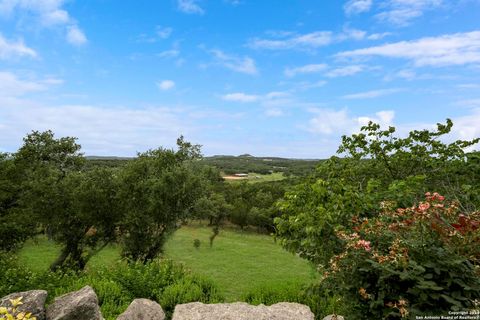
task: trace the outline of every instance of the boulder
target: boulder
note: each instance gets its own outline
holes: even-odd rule
[[[323,320],[344,320],[344,317],[340,315],[332,314],[333,315],[329,315],[323,318]]]
[[[56,298],[53,303],[48,306],[46,313],[47,320],[103,320],[98,303],[98,299],[93,289],[89,286],[85,286],[80,290],[66,294]]]
[[[157,303],[153,301],[146,299],[135,299],[128,307],[125,312],[120,315],[116,320],[164,320],[165,316],[164,312],[161,306]]]
[[[22,296],[22,305],[18,306],[17,310],[21,312],[30,312],[39,320],[45,320],[45,303],[47,296],[47,291],[43,290],[32,290],[23,292],[13,293],[4,297],[0,299],[0,307],[11,307],[10,299],[16,299]]]
[[[309,307],[301,304],[293,303],[279,303],[269,306],[261,305],[255,306],[240,302],[234,303],[210,304],[206,304],[195,302],[193,303],[181,304],[176,306],[173,315],[172,320],[257,320],[314,320],[314,316]]]

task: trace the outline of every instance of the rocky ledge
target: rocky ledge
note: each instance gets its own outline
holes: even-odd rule
[[[14,293],[0,299],[0,305],[12,313],[12,308],[10,300],[22,297],[22,304],[18,306],[16,312],[30,312],[39,320],[103,320],[98,303],[98,299],[93,289],[88,285],[81,289],[56,298],[49,306],[45,307],[47,292],[43,290],[36,290]],[[269,306],[261,305],[255,306],[240,302],[232,303],[206,304],[195,302],[191,303],[180,304],[175,307],[172,320],[293,320],[314,320],[314,316],[309,307],[301,304],[283,302]],[[165,314],[161,306],[156,302],[146,299],[135,299],[122,314],[118,316],[117,320],[165,320]],[[331,315],[324,319],[344,319],[340,316]]]

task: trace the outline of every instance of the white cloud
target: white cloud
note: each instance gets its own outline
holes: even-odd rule
[[[255,63],[253,59],[247,56],[243,57],[239,57],[234,55],[227,54],[220,50],[216,49],[208,51],[215,57],[216,63],[226,68],[236,72],[254,75],[258,73]]]
[[[365,12],[367,12],[371,9],[373,2],[372,0],[349,0],[344,6],[344,10],[347,15],[357,14]]]
[[[175,86],[175,82],[171,80],[163,80],[156,83],[156,84],[159,89],[163,91],[167,91],[173,89]]]
[[[471,31],[473,32],[451,34],[434,37],[428,37],[410,41],[404,41],[356,50],[342,52],[336,55],[338,57],[382,56],[380,57],[399,58],[411,60],[417,66],[437,66],[462,65],[476,63],[480,63],[480,31]]]
[[[12,104],[0,108],[0,145],[8,151],[15,151],[19,146],[23,137],[32,130],[53,130],[58,137],[65,136],[74,136],[79,138],[79,143],[83,146],[82,150],[88,155],[107,155],[134,156],[137,151],[142,151],[160,146],[173,146],[176,138],[181,134],[187,135],[195,130],[188,117],[172,109],[159,107],[151,108],[127,108],[119,106],[111,107],[101,107],[86,105],[65,105],[49,107],[35,103],[22,101],[16,105]]]
[[[178,0],[177,5],[178,3],[178,9],[183,12],[189,14],[197,14],[202,15],[205,13],[204,9],[199,6],[197,2],[199,1],[195,0]]]
[[[331,134],[335,132],[344,130],[352,125],[352,121],[348,116],[346,109],[339,110],[325,109],[311,109],[310,111],[317,115],[309,121],[309,131],[313,133],[326,134]]]
[[[322,71],[326,69],[328,65],[324,64],[310,64],[299,67],[289,68],[285,68],[284,74],[289,77],[292,77],[297,75],[298,74],[304,74],[317,73]]]
[[[162,39],[168,39],[173,31],[174,30],[170,27],[165,27],[157,26],[156,29],[156,34]]]
[[[391,110],[386,110],[388,111],[380,111],[375,113],[375,116],[371,117],[367,116],[362,116],[357,118],[358,124],[362,126],[367,126],[370,121],[375,123],[380,124],[381,127],[385,127],[392,126],[393,124],[393,120],[395,116],[395,112]]]
[[[368,35],[367,31],[346,27],[343,28],[342,32],[334,33],[331,31],[318,31],[302,34],[290,31],[270,31],[266,32],[271,38],[253,38],[246,44],[250,47],[254,49],[279,50],[301,50],[308,51],[329,45],[333,43],[337,43],[349,40],[353,40],[357,41],[366,39],[371,40],[378,40],[391,34],[387,32]]]
[[[279,117],[284,115],[284,113],[281,109],[275,108],[267,108],[265,111],[265,115],[269,117]]]
[[[392,94],[402,91],[404,90],[399,88],[394,88],[392,89],[385,89],[375,90],[363,92],[353,94],[349,94],[342,97],[345,99],[368,99],[375,98]]]
[[[87,39],[84,33],[78,26],[74,25],[68,28],[67,35],[67,41],[71,44],[77,46],[81,46],[87,43]]]
[[[267,49],[271,50],[288,49],[309,49],[321,47],[330,44],[333,40],[332,36],[332,32],[328,31],[318,31],[310,33],[290,36],[279,39],[265,39],[255,38],[249,42],[249,46],[255,49]]]
[[[65,2],[64,0],[0,0],[0,14],[4,16],[10,16],[16,13],[20,13],[20,19],[21,23],[29,23],[33,21],[42,27],[66,27],[66,40],[73,45],[78,45],[86,43],[86,35],[81,31],[76,22],[63,7]]]
[[[364,70],[364,66],[360,65],[349,65],[351,66],[346,66],[337,68],[330,71],[326,74],[326,76],[331,78],[348,76],[356,74],[363,71]]]
[[[22,80],[18,79],[16,75],[12,73],[8,72],[0,72],[0,96],[3,97],[7,96],[11,96],[15,97],[24,95],[24,94],[37,91],[41,91],[46,89],[45,85],[38,82]]]
[[[319,88],[325,86],[327,83],[327,81],[321,80],[320,81],[312,82],[300,82],[295,85],[295,89],[298,90],[307,90],[315,88]]]
[[[54,85],[58,85],[63,83],[63,80],[51,77],[38,80],[38,79],[33,80],[29,79],[21,79],[15,74],[10,72],[0,71],[0,98],[17,98],[27,94],[35,92],[44,91],[50,87]]]
[[[379,40],[391,35],[393,34],[389,32],[385,32],[383,33],[376,33],[372,34],[367,37],[368,40]]]
[[[160,58],[173,58],[179,56],[180,52],[181,51],[174,49],[170,49],[172,50],[166,50],[159,53],[156,55]]]
[[[398,26],[406,26],[412,22],[410,21],[423,15],[424,11],[431,10],[440,6],[443,4],[443,0],[388,0],[385,5],[387,9],[376,16],[379,20],[385,21]]]
[[[339,34],[336,38],[337,41],[354,40],[359,41],[357,40],[362,40],[367,36],[367,32],[363,30],[345,27],[344,26],[343,32]]]
[[[239,102],[246,103],[258,101],[260,97],[256,95],[247,94],[239,92],[237,93],[232,93],[224,95],[222,97],[223,100],[228,101]]]
[[[36,51],[28,47],[24,44],[22,40],[12,41],[7,40],[9,39],[4,38],[0,32],[0,59],[6,60],[9,59],[16,58],[24,56],[36,57],[37,55]]]
[[[373,115],[357,116],[350,115],[346,108],[339,110],[320,108],[312,108],[308,111],[316,115],[310,119],[307,130],[315,134],[332,135],[341,135],[346,134],[348,135],[359,131],[362,126],[366,125],[370,121],[380,124],[382,127],[391,126],[395,115],[394,111],[388,110],[384,110],[377,112]]]
[[[291,96],[290,92],[280,91],[274,91],[264,94],[260,95],[254,94],[249,94],[241,92],[230,93],[222,96],[221,98],[226,101],[244,103],[257,103],[266,109],[264,114],[269,117],[278,117],[284,115],[282,107],[286,107],[290,106],[295,103]]]

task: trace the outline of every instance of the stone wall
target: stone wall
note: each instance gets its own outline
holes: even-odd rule
[[[56,298],[51,304],[45,307],[47,292],[43,290],[37,290],[14,293],[0,299],[0,307],[4,307],[10,313],[30,312],[38,320],[99,320],[103,319],[95,292],[89,285],[77,291],[72,292]],[[176,306],[171,320],[314,320],[315,317],[308,306],[296,303],[279,303],[269,306],[261,305],[255,306],[240,302],[232,303],[208,304],[193,302]],[[116,320],[165,320],[165,314],[161,306],[156,302],[146,299],[135,299],[124,312]],[[22,303],[13,311],[10,300],[22,297]],[[331,315],[324,318],[330,320],[344,320],[341,316]]]

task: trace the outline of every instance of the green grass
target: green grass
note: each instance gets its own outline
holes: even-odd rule
[[[305,261],[283,250],[270,236],[232,230],[222,230],[215,240],[212,249],[209,245],[210,228],[194,226],[184,226],[175,233],[167,243],[165,249],[165,256],[181,263],[196,273],[206,276],[215,282],[228,301],[240,300],[247,293],[262,287],[271,289],[289,287],[297,287],[310,283],[316,279],[317,275],[313,268]],[[60,247],[43,237],[38,238],[27,242],[18,254],[20,262],[34,271],[45,271],[60,252]],[[88,262],[87,269],[93,270],[102,266],[107,266],[117,263],[119,259],[119,248],[115,246],[109,246],[101,251]],[[198,239],[202,242],[199,249],[194,248],[193,243],[194,239]]]
[[[61,247],[45,237],[39,237],[27,241],[19,252],[18,257],[20,263],[27,266],[31,270],[35,272],[41,272],[47,270],[52,262],[58,257]],[[87,269],[97,269],[102,266],[110,266],[116,263],[120,257],[120,252],[118,247],[111,245],[113,246],[108,246],[102,250],[96,255],[91,258],[87,265]]]
[[[283,174],[282,172],[273,172],[275,173],[267,174],[263,174],[249,173],[248,182],[250,183],[265,182],[278,181],[283,180],[286,178]]]
[[[212,248],[210,248],[208,238],[212,232],[209,228],[187,227],[181,227],[173,236],[166,246],[165,254],[174,260],[183,262],[189,268],[198,273],[203,274],[214,280],[222,291],[228,301],[238,300],[245,294],[259,287],[275,288],[289,286],[296,287],[313,282],[317,276],[313,268],[305,261],[285,251],[269,236],[230,230],[222,230],[215,240]],[[194,239],[198,239],[202,242],[199,249],[194,248],[193,243]]]

